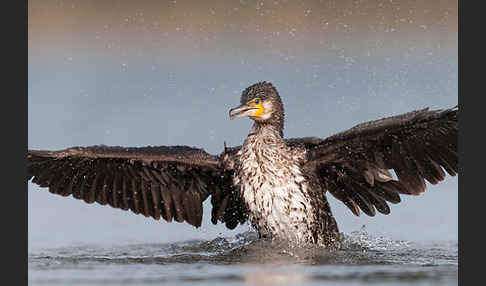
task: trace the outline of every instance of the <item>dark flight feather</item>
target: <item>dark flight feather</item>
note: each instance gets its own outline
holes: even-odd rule
[[[213,209],[213,223],[224,222],[231,229],[246,221],[246,214],[239,204],[239,199],[235,197],[231,181],[232,171],[224,170],[219,156],[210,155],[202,150],[185,146],[168,146],[134,148],[99,146],[77,147],[59,151],[28,151],[28,179],[42,187],[47,187],[51,193],[66,196],[72,195],[76,199],[82,200],[88,203],[96,203],[130,211],[158,220],[162,217],[166,221],[186,222],[198,228],[201,224],[203,213],[203,203],[211,194]],[[218,215],[215,219],[214,210]]]

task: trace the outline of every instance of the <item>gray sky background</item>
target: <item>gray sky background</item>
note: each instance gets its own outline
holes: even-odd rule
[[[238,104],[241,91],[253,83],[264,80],[273,82],[285,102],[286,120],[285,137],[317,136],[326,137],[359,123],[426,107],[443,108],[456,106],[458,89],[457,26],[457,1],[204,1],[131,1],[29,1],[28,146],[35,149],[54,149],[97,144],[131,146],[160,145],[186,145],[200,147],[213,154],[221,153],[224,140],[230,145],[241,145],[251,125],[250,120],[228,121],[227,110]],[[70,245],[82,243],[115,244],[176,241],[199,238],[210,239],[220,235],[229,236],[235,233],[211,224],[207,211],[202,229],[196,230],[185,224],[159,222],[119,210],[53,195],[29,182],[29,249]],[[457,240],[457,208],[458,178],[454,177],[436,186],[428,185],[428,191],[420,197],[402,197],[402,204],[392,206],[392,214],[370,218],[365,215],[356,217],[331,196],[331,206],[342,232],[349,233],[365,224],[370,233],[396,239],[419,240]],[[246,231],[247,226],[241,226],[236,232]]]

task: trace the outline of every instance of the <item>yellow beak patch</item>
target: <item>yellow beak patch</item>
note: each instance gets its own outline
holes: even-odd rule
[[[249,102],[248,103],[248,104],[258,108],[255,112],[255,114],[251,117],[260,117],[264,112],[264,108],[261,103],[261,100],[257,98],[258,99],[254,99]]]
[[[254,115],[256,117],[260,117],[264,112],[264,107],[260,104],[256,105],[254,105],[254,106],[258,107],[258,111],[257,109]]]

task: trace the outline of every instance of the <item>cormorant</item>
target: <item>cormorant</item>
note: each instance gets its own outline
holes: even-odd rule
[[[339,231],[326,197],[327,191],[343,203],[357,216],[361,211],[372,217],[376,211],[385,214],[391,213],[388,203],[400,203],[400,194],[418,195],[426,190],[425,180],[435,185],[446,177],[445,171],[453,177],[458,173],[457,139],[457,106],[450,109],[430,111],[426,108],[400,115],[360,124],[348,130],[324,139],[314,137],[283,139],[284,111],[280,95],[271,83],[259,82],[244,90],[241,97],[241,105],[229,111],[229,118],[248,117],[255,122],[242,146],[225,148],[221,155],[211,155],[201,149],[185,146],[131,147],[111,147],[105,146],[75,147],[59,151],[46,151],[28,150],[28,181],[33,177],[33,182],[55,194],[73,197],[86,202],[107,205],[159,220],[186,222],[196,227],[201,225],[204,201],[211,195],[212,213],[211,223],[223,222],[229,230],[249,220],[261,237],[283,240],[298,244],[317,244],[332,249],[339,248]],[[390,172],[390,168],[396,173],[396,180]]]

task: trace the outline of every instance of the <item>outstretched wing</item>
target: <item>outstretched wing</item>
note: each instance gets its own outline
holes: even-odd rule
[[[52,193],[64,196],[72,196],[87,203],[95,202],[139,214],[159,220],[160,216],[167,221],[187,222],[198,228],[202,223],[203,203],[211,194],[213,209],[212,222],[223,221],[230,230],[246,220],[244,211],[239,208],[239,202],[234,193],[231,182],[232,172],[223,170],[219,156],[211,155],[202,150],[185,146],[167,146],[134,148],[99,146],[75,147],[59,151],[28,151],[28,180],[47,188]],[[231,216],[226,214],[227,210],[233,212]]]
[[[359,209],[371,216],[375,216],[375,209],[384,214],[391,213],[387,202],[400,203],[400,194],[407,194],[418,195],[426,190],[425,180],[435,185],[446,177],[444,170],[452,176],[456,175],[458,171],[457,140],[458,123],[457,118],[458,106],[451,109],[430,111],[426,109],[411,112],[401,115],[370,122],[360,124],[346,131],[324,139],[315,138],[287,139],[289,146],[298,146],[305,148],[307,161],[303,164],[305,168],[317,176],[321,185],[342,202],[356,215],[360,213]],[[390,168],[396,173],[398,180],[393,179]]]

